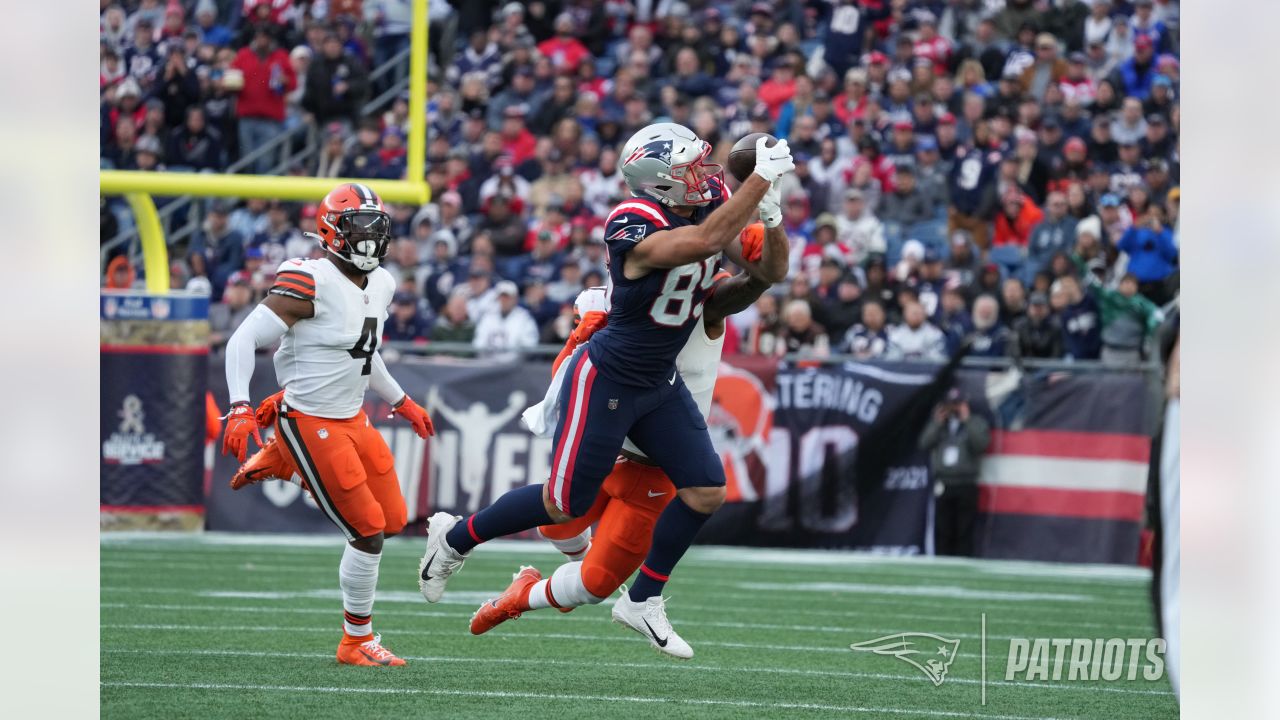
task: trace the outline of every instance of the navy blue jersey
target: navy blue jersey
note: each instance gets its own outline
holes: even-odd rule
[[[958,153],[949,178],[950,202],[962,215],[974,215],[979,211],[984,193],[992,183],[996,182],[998,168],[1001,158],[999,152],[968,149],[961,158]]]
[[[620,203],[608,217],[604,228],[608,255],[610,305],[608,326],[593,335],[588,346],[592,362],[601,374],[618,383],[641,387],[650,387],[673,380],[675,358],[684,346],[703,309],[703,303],[714,278],[719,255],[672,269],[655,269],[638,279],[628,279],[623,271],[626,254],[639,242],[653,233],[699,223],[723,203],[730,193],[714,178],[710,183],[715,197],[709,204],[697,208],[689,219],[678,215],[656,201],[635,197]]]

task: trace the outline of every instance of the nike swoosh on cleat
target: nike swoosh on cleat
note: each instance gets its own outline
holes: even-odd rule
[[[244,474],[245,480],[257,480],[264,473],[269,469],[267,468],[261,468],[250,471],[248,471]]]
[[[432,553],[431,557],[424,565],[421,574],[421,578],[424,582],[428,582],[432,579],[429,573],[429,569],[438,552],[438,551]]]
[[[666,647],[668,639],[664,638],[659,638],[646,620],[642,619],[645,625],[655,642],[661,647]]]
[[[384,660],[379,660],[368,653],[362,649],[358,649],[361,655],[370,661],[380,665],[386,666],[390,664],[390,659]]]
[[[651,490],[646,492],[649,498],[661,496],[667,494],[665,491],[656,493]]]

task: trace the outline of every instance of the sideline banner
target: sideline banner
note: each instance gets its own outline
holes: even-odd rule
[[[365,411],[391,447],[408,511],[410,533],[419,530],[423,520],[438,509],[463,515],[476,511],[511,488],[544,481],[549,471],[551,440],[532,437],[519,423],[519,413],[542,397],[551,378],[550,364],[476,360],[429,360],[407,359],[388,363],[390,371],[405,390],[431,414],[437,433],[429,442],[419,438],[406,421],[390,418],[390,408],[373,393],[366,395]],[[208,512],[208,529],[280,532],[337,531],[315,507],[314,501],[296,485],[282,482],[262,482],[235,493],[228,484],[237,467],[235,461],[219,454],[215,460]],[[278,390],[270,356],[259,355],[250,393],[255,402]],[[210,366],[210,384],[221,407],[227,402],[221,358]]]
[[[754,356],[723,362],[708,425],[726,471],[728,501],[699,535],[699,542],[774,546],[858,548],[880,553],[931,554],[933,485],[926,455],[913,446],[923,424],[919,409],[931,410],[939,366],[858,363],[801,368]],[[1132,563],[1135,559],[1145,473],[1144,386],[1140,376],[1099,374],[1023,376],[1016,372],[966,371],[956,374],[975,412],[993,424],[992,447],[983,464],[977,552],[990,557]],[[414,358],[387,363],[400,384],[431,413],[438,433],[429,443],[418,438],[407,423],[387,417],[389,409],[371,393],[365,408],[393,451],[413,534],[435,510],[468,515],[513,487],[544,481],[549,474],[550,440],[535,438],[520,426],[519,412],[544,394],[551,372],[548,363]],[[289,483],[267,482],[233,493],[227,485],[236,463],[218,455],[209,494],[207,521],[210,530],[336,532],[305,493]],[[262,355],[255,373],[252,394],[255,401],[277,390],[270,358]],[[227,404],[220,358],[209,367],[210,384],[221,406]]]
[[[197,518],[203,507],[202,487],[208,330],[208,297],[175,293],[164,295],[105,291],[100,299],[100,499],[104,526],[137,525],[123,519],[130,515],[189,515]]]

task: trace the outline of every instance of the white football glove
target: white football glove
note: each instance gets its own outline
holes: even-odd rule
[[[777,228],[782,222],[781,195],[777,182],[773,182],[758,205],[758,210],[760,218],[766,228]]]
[[[767,181],[773,183],[784,174],[793,170],[795,166],[787,141],[781,140],[771,147],[766,146],[768,139],[762,137],[757,140],[756,151],[756,162],[754,173],[759,175]]]

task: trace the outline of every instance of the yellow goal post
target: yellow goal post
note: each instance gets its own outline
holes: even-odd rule
[[[323,178],[259,175],[209,174],[113,170],[100,170],[100,194],[125,196],[134,213],[142,246],[148,293],[169,292],[167,247],[152,196],[190,195],[208,197],[256,198],[303,201],[317,201],[336,186],[346,182],[360,182],[366,184],[388,202],[422,204],[430,201],[430,189],[425,180],[426,90],[428,42],[428,0],[412,0],[412,25],[410,37],[409,124],[406,152],[406,180]]]

